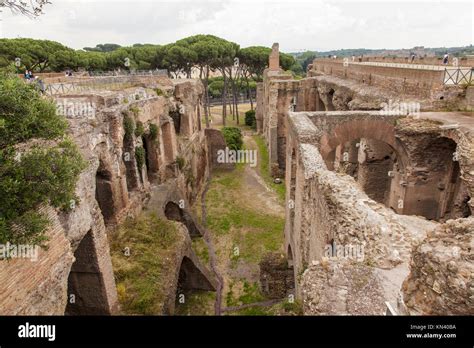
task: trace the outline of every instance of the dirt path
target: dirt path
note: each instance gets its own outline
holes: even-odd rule
[[[218,281],[218,285],[216,291],[215,315],[219,316],[221,315],[223,283],[224,283],[223,277],[221,275],[217,266],[217,259],[216,252],[208,231],[207,226],[206,195],[210,185],[213,176],[210,176],[203,191],[201,198],[202,222],[204,229],[204,233],[203,238],[207,246],[209,253],[209,260],[212,271],[214,272]]]
[[[256,167],[246,166],[244,171],[246,188],[243,194],[247,197],[246,201],[257,210],[264,210],[268,213],[276,215],[284,216],[285,212],[284,208],[279,201],[277,196],[273,190],[267,186],[266,182],[263,179],[258,171],[258,164]],[[244,137],[244,144],[246,149],[257,150],[257,164],[261,159],[261,157],[256,143],[252,136],[246,134]]]
[[[237,312],[243,309],[258,306],[271,306],[279,301],[252,301],[253,304],[244,303],[240,305],[225,307],[228,303],[229,291],[233,294],[232,298],[238,298],[242,294],[244,281],[250,284],[257,284],[259,279],[259,270],[258,261],[251,261],[247,259],[239,259],[235,262],[231,261],[229,256],[236,245],[243,242],[240,238],[245,238],[246,233],[261,233],[256,231],[252,225],[244,222],[243,226],[232,226],[229,232],[223,234],[213,230],[208,230],[207,220],[211,218],[216,219],[214,201],[208,201],[206,207],[206,199],[210,190],[213,186],[213,182],[218,179],[221,174],[216,174],[215,179],[210,178],[201,196],[201,210],[202,224],[205,229],[204,240],[208,248],[210,267],[215,273],[219,283],[216,293],[216,299],[214,305],[215,315],[221,315],[226,312]],[[251,211],[278,219],[284,219],[284,208],[277,195],[266,183],[259,172],[258,161],[256,166],[252,167],[247,163],[243,168],[235,169],[234,175],[239,184],[238,190],[230,188],[228,194],[232,202]],[[257,144],[252,136],[254,132],[246,130],[243,137],[245,149],[257,151],[257,161],[261,160]],[[222,124],[222,117],[213,113],[211,127],[219,129]],[[226,214],[232,211],[230,207],[225,205],[219,208],[224,210],[218,214]],[[260,252],[266,252],[265,242],[263,238]],[[244,252],[245,246],[240,245]],[[279,229],[274,231],[279,235]]]

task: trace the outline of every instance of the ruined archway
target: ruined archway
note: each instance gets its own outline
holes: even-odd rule
[[[175,307],[176,309],[181,305],[185,305],[188,297],[193,293],[199,291],[216,291],[215,287],[209,280],[194,263],[191,259],[186,256],[184,256],[181,262],[178,275],[178,279],[176,288]]]
[[[395,136],[395,128],[391,121],[363,119],[361,120],[351,120],[336,125],[321,137],[320,146],[321,154],[329,170],[335,170],[350,175],[355,179],[370,198],[391,208],[398,213],[404,213],[405,187],[404,183],[408,161],[408,156],[403,146]]]
[[[68,300],[64,315],[110,315],[112,311],[109,301],[109,296],[105,283],[104,276],[101,271],[99,255],[92,231],[89,231],[83,238],[79,244],[74,254],[75,260],[71,268],[68,280]]]
[[[150,135],[143,135],[142,138],[143,147],[145,152],[145,163],[147,170],[147,176],[150,182],[156,178],[156,174],[159,170],[159,159],[156,142],[152,139]]]
[[[327,95],[325,107],[326,109],[326,111],[334,111],[335,109],[333,102],[334,95],[335,91],[334,89],[330,89]]]
[[[202,235],[201,231],[190,214],[185,210],[175,203],[170,201],[165,206],[164,212],[166,217],[170,220],[176,221],[180,222],[185,225],[191,237],[197,237]]]
[[[100,160],[99,167],[96,174],[96,192],[95,196],[100,208],[105,222],[108,223],[114,217],[115,213],[115,206],[113,203],[113,190],[112,175],[111,170],[107,168],[102,160]]]
[[[171,111],[169,114],[173,121],[174,126],[176,135],[177,134],[180,134],[181,130],[181,115],[178,109],[175,111]]]
[[[463,203],[468,196],[465,186],[460,176],[460,169],[457,152],[457,145],[455,141],[446,137],[422,137],[418,143],[420,145],[412,149],[410,153],[411,159],[414,164],[414,168],[411,172],[407,182],[407,188],[404,213],[421,215],[431,220],[444,220],[454,217],[461,217],[466,214],[465,203]]]
[[[123,160],[125,165],[126,173],[126,179],[127,189],[129,192],[134,190],[139,187],[139,179],[137,174],[137,170],[134,153],[135,152],[133,138],[130,136],[125,135],[123,141]]]

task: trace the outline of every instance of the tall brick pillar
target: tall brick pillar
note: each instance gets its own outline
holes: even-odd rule
[[[269,57],[269,70],[272,71],[276,71],[280,70],[279,57],[279,45],[278,43],[274,43],[272,46],[272,51]]]

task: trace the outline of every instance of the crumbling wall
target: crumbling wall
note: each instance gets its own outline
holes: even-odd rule
[[[411,315],[472,315],[474,311],[474,259],[472,251],[474,244],[474,218],[467,219],[451,220],[429,233],[426,239],[414,249],[410,267],[410,274],[403,284],[403,293],[407,311]]]
[[[348,112],[347,119],[343,121],[342,113],[290,113],[287,149],[286,178],[288,204],[286,209],[285,248],[292,251],[288,256],[294,265],[297,295],[303,299],[305,312],[311,314],[383,314],[386,300],[400,313],[404,313],[404,306],[399,293],[403,282],[408,274],[408,264],[412,257],[413,247],[431,240],[427,234],[440,225],[415,216],[400,215],[371,199],[361,189],[353,177],[329,170],[322,154],[329,155],[336,144],[343,144],[354,138],[364,138],[368,134],[362,130],[374,122],[375,113],[360,113]],[[406,118],[395,117],[384,119],[378,115],[379,121],[387,123],[387,129],[372,132],[375,137],[397,146],[395,125],[411,121]],[[458,143],[461,159],[471,152],[472,141],[465,140],[470,131],[462,126],[450,131]],[[365,306],[362,300],[367,292],[374,301],[373,307]],[[444,119],[445,115],[437,114],[427,114],[426,119]],[[451,292],[455,297],[454,302],[462,304],[461,292]],[[470,161],[460,161],[461,170],[468,170]],[[462,223],[473,228],[472,219],[464,219]],[[355,283],[354,274],[359,274],[359,283]],[[438,132],[444,132],[444,128],[437,124]],[[353,126],[339,128],[347,122]],[[385,131],[391,132],[392,140],[386,135]],[[405,165],[411,167],[408,156]],[[430,158],[433,163],[440,159]],[[438,166],[444,165],[439,161]],[[358,127],[356,121],[361,123]]]
[[[360,85],[373,86],[382,94],[392,94],[392,100],[416,100],[421,102],[423,106],[422,110],[430,111],[443,110],[448,109],[454,111],[468,110],[467,102],[468,98],[464,87],[460,86],[447,86],[443,85],[444,73],[444,69],[435,70],[431,69],[417,68],[415,64],[411,68],[399,67],[381,66],[348,62],[347,64],[340,60],[316,58],[313,62],[311,69],[308,73],[309,77],[323,75],[336,77],[340,80],[353,81]]]
[[[150,195],[153,186],[171,179],[175,182],[173,188],[190,202],[196,197],[208,176],[206,138],[200,128],[200,102],[203,89],[199,81],[175,81],[161,78],[134,81],[144,85],[112,92],[103,89],[68,95],[57,96],[55,101],[64,106],[62,110],[69,123],[69,133],[89,165],[80,175],[76,188],[79,202],[72,202],[72,209],[69,213],[51,212],[54,222],[50,231],[49,249],[41,253],[38,263],[18,260],[1,261],[0,277],[5,285],[0,292],[0,309],[2,314],[62,314],[65,310],[71,314],[82,314],[93,313],[110,314],[118,311],[117,297],[106,232],[112,230],[128,216],[134,216],[140,212]],[[183,137],[177,137],[169,112],[173,110],[181,110]],[[132,120],[136,130],[141,123],[143,133],[125,128],[124,121],[126,117]],[[180,168],[176,160],[181,154],[185,165]],[[90,245],[84,250],[76,252],[81,245]],[[11,289],[25,289],[17,292],[12,297]],[[78,260],[74,264],[73,253]],[[155,92],[158,87],[162,93]]]
[[[286,297],[294,292],[294,274],[292,265],[289,265],[285,256],[278,253],[268,253],[262,260],[259,265],[260,269],[260,285],[262,293],[268,298],[273,299],[281,299]]]

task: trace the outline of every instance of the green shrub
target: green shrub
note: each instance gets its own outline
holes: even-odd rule
[[[135,123],[133,119],[126,113],[124,115],[123,121],[123,125],[125,133],[125,137],[130,138],[135,131]]]
[[[68,125],[64,118],[56,114],[56,107],[52,102],[42,98],[32,85],[28,85],[15,76],[0,75],[0,239],[0,243],[44,245],[46,239],[45,232],[50,222],[47,216],[38,209],[42,205],[48,205],[65,210],[73,208],[78,202],[75,192],[76,182],[81,171],[87,166],[74,143],[64,135]],[[16,144],[26,143],[33,138],[39,140],[37,144],[24,147],[21,153],[17,152]],[[56,140],[52,144],[41,140]]]
[[[54,139],[63,135],[67,127],[67,123],[64,118],[56,114],[56,107],[53,102],[42,98],[32,84],[26,84],[20,78],[0,75],[0,125],[0,148],[10,145],[26,141],[33,138]]]
[[[223,127],[222,132],[224,137],[228,148],[232,150],[238,150],[242,149],[243,143],[243,139],[242,134],[240,128],[234,127]]]
[[[135,150],[135,156],[137,164],[138,169],[141,170],[141,169],[145,163],[145,151],[143,147],[137,147]]]
[[[137,106],[134,105],[129,108],[130,112],[132,112],[136,118],[139,114],[140,110]]]
[[[86,165],[75,145],[70,140],[66,140],[53,147],[34,147],[18,158],[12,146],[0,150],[0,197],[0,243],[4,244],[8,241],[14,244],[40,244],[45,240],[44,232],[49,223],[47,217],[36,209],[41,205],[48,204],[67,211],[78,202],[75,192],[75,186],[79,175]]]
[[[142,136],[144,133],[145,132],[143,123],[141,121],[137,121],[135,131],[135,136],[138,137]]]
[[[156,88],[155,91],[157,95],[158,96],[162,96],[166,94],[159,88]]]
[[[245,113],[245,125],[252,127],[254,129],[256,129],[256,121],[255,110],[250,110]]]
[[[158,126],[156,124],[152,123],[149,126],[150,136],[153,141],[155,141],[158,137]]]

